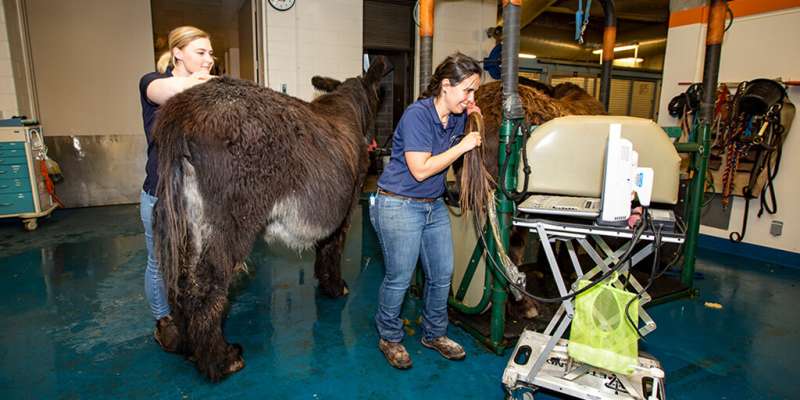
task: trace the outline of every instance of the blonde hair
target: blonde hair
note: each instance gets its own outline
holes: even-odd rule
[[[157,71],[161,73],[166,72],[167,68],[171,66],[174,67],[176,63],[174,58],[173,49],[177,48],[180,49],[184,47],[194,40],[200,38],[210,39],[209,34],[198,28],[191,26],[181,26],[170,31],[168,35],[168,50],[161,54],[157,62]]]

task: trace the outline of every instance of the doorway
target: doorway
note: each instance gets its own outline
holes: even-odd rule
[[[151,0],[151,9],[153,25],[154,48],[156,60],[168,47],[167,37],[170,30],[178,26],[189,25],[197,27],[209,33],[216,60],[213,74],[229,76],[252,81],[262,85],[266,82],[262,41],[263,11],[261,0]]]

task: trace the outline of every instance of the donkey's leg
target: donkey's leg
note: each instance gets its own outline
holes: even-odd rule
[[[346,282],[342,279],[341,272],[341,257],[347,232],[350,226],[349,214],[344,219],[342,225],[338,228],[328,237],[316,243],[315,275],[319,282],[319,287],[322,293],[330,297],[339,297],[347,295],[349,292]]]
[[[192,358],[196,361],[198,370],[212,381],[217,381],[228,375],[236,372],[244,367],[241,346],[227,343],[223,336],[222,327],[228,302],[227,297],[230,280],[230,271],[220,272],[211,262],[201,262],[198,266],[202,272],[198,273],[197,285],[188,289],[192,294],[185,305],[190,308],[186,312],[188,320],[187,329],[190,335],[192,346]]]
[[[536,317],[540,314],[539,310],[541,306],[538,302],[528,297],[523,295],[522,299],[518,301],[512,297],[508,304],[507,310],[509,315],[515,319],[531,319]],[[525,249],[529,242],[527,229],[514,228],[511,232],[509,256],[512,262],[518,266],[523,265]],[[526,291],[537,292],[531,285],[537,281],[528,275]]]
[[[176,302],[170,301],[171,309],[171,320],[168,327],[161,329],[159,333],[161,336],[162,340],[167,340],[174,344],[173,347],[172,352],[185,355],[190,355],[189,342],[188,336],[186,315],[181,311],[182,307],[178,306]]]

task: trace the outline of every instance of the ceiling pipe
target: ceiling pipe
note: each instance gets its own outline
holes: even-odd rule
[[[420,0],[419,5],[419,20],[420,26],[419,30],[420,44],[419,94],[424,93],[427,88],[432,72],[432,59],[433,43],[434,21],[434,0]]]
[[[503,30],[503,43],[501,55],[501,75],[503,90],[503,109],[504,119],[514,119],[523,118],[525,114],[518,93],[519,56],[520,38],[520,17],[523,0],[503,0],[503,16],[505,28]]]
[[[614,49],[616,41],[616,30],[617,20],[615,12],[615,7],[614,0],[600,0],[604,11],[605,19],[603,39],[602,68],[600,95],[600,100],[607,112],[608,110],[610,95],[610,88],[613,62],[614,58]]]
[[[554,4],[557,0],[528,0],[520,3],[521,10],[519,10],[520,16],[519,20],[520,28],[524,28],[532,22],[547,9]],[[497,22],[498,26],[502,26],[505,24],[504,17]],[[506,4],[505,0],[502,4]]]
[[[709,14],[709,18],[707,26],[706,49],[704,64],[703,87],[703,97],[700,110],[700,124],[711,124],[713,120],[714,116],[715,99],[718,81],[721,48],[723,39],[726,14],[726,8],[725,1],[721,0],[712,0]]]

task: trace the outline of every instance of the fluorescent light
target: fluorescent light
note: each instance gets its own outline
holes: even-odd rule
[[[626,45],[617,47],[614,48],[614,52],[615,52],[638,49],[639,45],[640,44],[634,44],[630,45]],[[602,49],[598,49],[593,51],[592,50],[592,54],[602,54]]]
[[[630,67],[635,67],[640,63],[644,61],[643,58],[635,57],[628,57],[624,58],[614,59],[613,63],[614,65]]]
[[[625,58],[621,58],[613,60],[615,61],[626,62],[639,63],[644,61],[643,58],[633,57],[627,57]]]
[[[537,57],[537,56],[532,54],[520,53],[519,56],[519,58],[532,59],[536,59]]]

